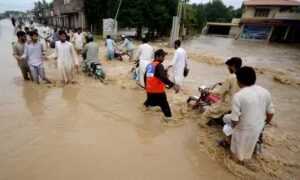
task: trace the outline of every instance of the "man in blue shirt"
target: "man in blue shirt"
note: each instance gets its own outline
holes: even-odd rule
[[[43,59],[45,59],[45,51],[43,45],[39,42],[38,41],[38,33],[36,32],[32,32],[30,33],[31,39],[31,43],[25,45],[24,55],[22,57],[23,59],[27,59],[27,62],[30,68],[31,73],[33,78],[33,81],[38,84],[39,84],[39,76],[45,81],[48,83],[52,83],[51,82],[45,75],[45,72],[43,64]]]

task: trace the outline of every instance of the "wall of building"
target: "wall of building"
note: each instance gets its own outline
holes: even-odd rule
[[[242,18],[248,18],[263,19],[274,19],[275,15],[280,12],[280,7],[265,7],[271,10],[270,11],[268,17],[255,17],[256,8],[258,7],[252,6],[246,6],[243,13]]]
[[[300,20],[300,13],[296,13],[284,12],[279,12],[281,13],[276,13],[275,15],[275,19],[280,19],[287,20],[285,19],[292,20]]]
[[[85,28],[87,25],[87,23],[84,11],[84,0],[55,0],[53,1],[54,5],[54,20],[53,21],[55,26],[61,26],[69,28],[76,28],[80,27]]]
[[[236,26],[232,26],[234,27],[231,27],[229,34],[229,37],[234,38],[237,36],[240,30],[240,27]]]
[[[70,0],[69,3],[65,4],[65,0],[55,0],[53,1],[54,5],[54,9],[55,13],[59,13],[61,14],[77,12],[83,11],[84,1],[85,0]]]

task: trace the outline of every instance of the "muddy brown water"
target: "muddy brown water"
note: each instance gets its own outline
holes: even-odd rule
[[[11,45],[13,38],[13,29],[9,20],[1,20],[0,24],[1,56],[0,71],[1,75],[0,84],[0,179],[45,179],[175,179],[218,179],[225,178],[230,180],[233,176],[229,171],[199,151],[197,142],[195,140],[197,136],[197,130],[192,122],[181,128],[165,128],[160,121],[161,113],[151,114],[143,112],[140,107],[145,97],[143,90],[137,90],[123,89],[117,86],[105,86],[88,78],[82,77],[77,85],[59,86],[34,85],[30,82],[23,82],[17,64],[13,58]],[[49,68],[46,74],[52,79],[57,78],[56,70]]]
[[[300,44],[289,44],[271,43],[256,41],[237,40],[228,38],[209,36],[201,36],[192,39],[183,45],[189,52],[203,55],[207,55],[217,57],[224,60],[234,56],[242,57],[243,60],[246,64],[254,66],[263,66],[280,70],[284,71],[288,71],[292,73],[299,78],[300,74]]]
[[[259,75],[258,83],[271,91],[276,108],[275,120],[280,128],[275,129],[270,128],[265,131],[264,155],[254,158],[254,165],[257,170],[241,166],[233,165],[227,159],[228,152],[221,149],[216,145],[216,141],[223,137],[218,128],[204,129],[197,126],[200,114],[190,111],[186,106],[185,101],[188,96],[197,94],[197,87],[202,84],[210,85],[215,82],[221,82],[228,74],[227,69],[219,65],[213,65],[190,59],[191,74],[185,81],[183,90],[178,94],[168,90],[168,96],[175,119],[185,124],[179,127],[166,127],[160,121],[162,114],[156,110],[146,111],[140,107],[145,98],[145,93],[131,81],[129,71],[132,66],[128,61],[122,62],[113,62],[103,61],[103,65],[108,77],[108,84],[104,85],[92,79],[81,75],[77,75],[78,84],[65,86],[55,82],[54,85],[35,85],[30,82],[23,81],[15,61],[12,56],[11,43],[14,39],[12,27],[9,20],[1,20],[0,25],[0,48],[2,49],[0,63],[0,145],[0,179],[175,179],[216,179],[255,178],[282,179],[299,178],[300,151],[299,118],[300,94],[299,88],[274,82],[271,76]],[[184,46],[190,52],[212,56],[225,59],[233,53],[223,54],[228,51],[240,53],[240,51],[232,51],[240,46],[231,45],[232,40],[209,37],[202,37],[188,42]],[[46,71],[50,79],[58,81],[57,73],[54,60],[45,63]],[[298,51],[282,46],[288,55],[286,59],[293,57],[298,57]],[[211,47],[210,40],[216,44],[220,41],[218,51]],[[154,42],[155,48],[164,47],[171,53],[172,50]],[[273,68],[273,63],[266,60],[265,66]],[[100,56],[104,58],[104,48],[101,47]],[[284,64],[280,57],[275,64]],[[294,62],[297,69],[298,62],[291,58],[290,63]],[[172,58],[171,54],[167,58],[166,65]],[[252,66],[251,58],[245,62]],[[251,48],[255,43],[251,42],[247,49]],[[267,52],[273,51],[270,46]],[[238,42],[246,46],[246,42]],[[264,57],[262,52],[259,57]]]

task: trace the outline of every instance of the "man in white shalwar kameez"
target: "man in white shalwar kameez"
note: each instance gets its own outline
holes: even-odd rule
[[[41,42],[45,48],[48,48],[48,39],[51,35],[51,31],[49,27],[48,27],[46,23],[44,23],[44,25],[40,28],[38,32],[40,36],[42,41]]]
[[[78,28],[76,33],[73,36],[74,43],[76,52],[78,53],[76,54],[80,54],[83,48],[84,42],[85,42],[84,38],[84,34],[82,32],[82,28]]]
[[[57,41],[55,45],[55,50],[53,54],[48,57],[49,58],[57,58],[58,69],[61,76],[63,82],[68,83],[75,83],[74,78],[75,68],[78,72],[79,66],[79,64],[77,55],[73,46],[71,42],[66,41],[66,32],[62,30],[60,32],[59,30],[60,41]]]
[[[148,44],[148,39],[144,38],[143,37],[142,42],[143,44],[139,46],[137,52],[136,56],[136,60],[139,61],[139,80],[140,86],[145,87],[144,76],[146,69],[147,66],[153,59],[154,52],[152,47]]]
[[[167,70],[169,70],[172,66],[173,70],[173,77],[174,83],[180,86],[182,86],[182,85],[184,78],[184,70],[187,64],[187,56],[186,52],[183,48],[179,47],[181,46],[181,42],[180,40],[176,40],[174,43],[174,46],[176,50],[172,62],[168,67]]]
[[[233,99],[233,103],[231,115],[233,129],[230,148],[231,150],[231,159],[237,162],[240,161],[251,158],[255,147],[259,137],[266,123],[272,125],[272,120],[274,112],[275,112],[270,93],[265,89],[259,86],[255,85],[256,75],[254,69],[250,67],[242,67],[236,74],[239,86],[242,88],[239,92],[234,95]]]

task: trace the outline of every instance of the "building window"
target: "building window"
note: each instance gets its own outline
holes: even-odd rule
[[[71,0],[64,0],[64,4],[69,4]]]
[[[269,15],[270,9],[256,9],[255,14],[254,16],[257,17],[268,17]]]

